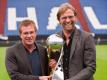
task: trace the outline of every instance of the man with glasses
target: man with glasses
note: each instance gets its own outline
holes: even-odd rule
[[[48,75],[48,61],[47,52],[45,48],[40,45],[39,45],[35,42],[36,40],[37,33],[37,29],[35,23],[31,20],[25,20],[21,22],[19,29],[19,33],[21,40],[17,43],[11,47],[7,48],[6,53],[6,58],[5,63],[6,61],[6,66],[7,72],[8,72],[11,79],[12,80],[49,80],[50,78],[51,77],[46,75]]]
[[[96,52],[94,40],[91,34],[85,31],[83,31],[79,29],[76,28],[75,24],[77,21],[77,12],[75,8],[71,5],[69,3],[65,3],[60,6],[57,14],[57,18],[62,28],[62,30],[58,33],[56,33],[62,37],[64,41],[63,50],[64,53],[63,58],[63,62],[62,67],[63,65],[64,80],[93,80],[93,74],[95,73],[96,69]],[[55,59],[51,59],[53,60],[50,60],[50,67],[51,67],[55,66],[56,62],[55,63]]]

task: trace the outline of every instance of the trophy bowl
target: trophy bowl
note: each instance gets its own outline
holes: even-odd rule
[[[46,42],[49,48],[51,48],[52,51],[58,51],[62,48],[63,42],[62,36],[61,38],[58,34],[53,34],[48,37]]]

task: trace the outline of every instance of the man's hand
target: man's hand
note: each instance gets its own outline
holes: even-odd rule
[[[52,76],[41,76],[40,75],[39,80],[51,80]]]
[[[53,69],[54,69],[57,63],[55,59],[50,59],[49,64],[50,68]]]

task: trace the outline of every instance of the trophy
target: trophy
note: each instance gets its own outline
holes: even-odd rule
[[[48,56],[50,60],[51,58],[56,58],[56,56],[58,56],[57,58],[59,59],[56,59],[57,60],[57,63],[54,69],[52,69],[51,74],[52,75],[52,80],[64,80],[64,75],[63,75],[63,67],[62,66],[63,63],[62,63],[62,57],[63,57],[63,39],[62,39],[63,38],[58,35],[58,34],[53,34],[48,37],[46,42],[47,42],[47,45],[48,47],[47,50],[48,50]],[[53,55],[55,55],[53,56]],[[59,56],[58,56],[59,55]]]

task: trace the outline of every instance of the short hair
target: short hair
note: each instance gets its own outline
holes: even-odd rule
[[[60,5],[57,15],[57,19],[59,20],[61,15],[62,14],[69,9],[71,9],[74,13],[75,17],[77,15],[77,11],[76,10],[71,4],[67,3],[62,3],[64,4]]]
[[[21,29],[23,26],[26,27],[29,25],[35,26],[34,27],[35,31],[37,31],[36,25],[34,21],[33,20],[25,19],[27,20],[23,20],[20,24],[19,29],[19,33],[21,33]]]

